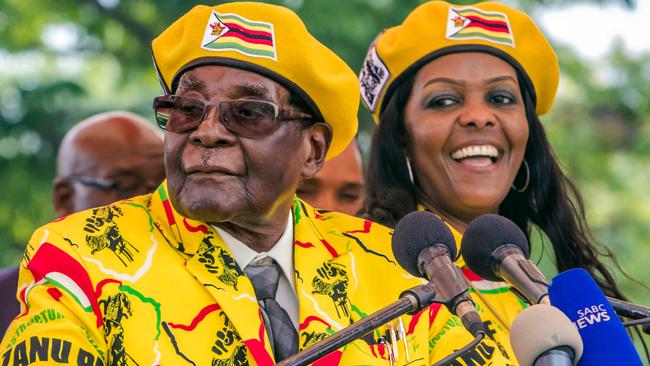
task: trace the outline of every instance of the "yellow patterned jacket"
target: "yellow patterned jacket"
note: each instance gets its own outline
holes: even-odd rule
[[[21,267],[18,290],[21,312],[10,326],[0,346],[0,365],[61,364],[90,365],[271,365],[274,361],[252,285],[210,225],[182,217],[171,207],[164,183],[156,192],[61,218],[38,229],[29,242]],[[391,230],[369,221],[337,213],[317,211],[296,198],[293,208],[295,281],[300,315],[299,348],[303,349],[396,300],[402,291],[424,282],[410,276],[397,265],[390,250]],[[469,342],[471,338],[456,318],[451,316],[444,307],[435,305],[413,316],[405,316],[318,361],[315,365],[388,365],[391,357],[395,365],[428,365]],[[509,364],[502,351],[512,360],[506,332],[479,301],[484,321],[490,321],[498,346],[489,338],[464,358],[457,358],[455,365],[469,365],[479,363]],[[483,296],[513,296],[490,288]],[[512,314],[510,305],[501,301],[498,308]]]

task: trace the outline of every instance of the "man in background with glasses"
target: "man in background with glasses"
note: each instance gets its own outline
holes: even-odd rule
[[[316,210],[294,196],[300,179],[315,175],[326,160],[341,153],[354,137],[358,123],[359,85],[355,74],[342,60],[312,36],[295,13],[287,8],[263,3],[235,2],[212,6],[196,6],[170,26],[152,42],[154,64],[165,95],[155,98],[153,106],[158,125],[165,130],[165,157],[166,181],[151,194],[76,214],[38,229],[28,244],[21,274],[24,315],[12,323],[0,347],[10,365],[51,346],[66,350],[69,359],[84,365],[183,365],[270,365],[314,344],[398,299],[400,292],[423,282],[401,271],[391,254],[389,228],[344,214]],[[399,359],[402,364],[428,357],[428,316],[405,317],[326,357],[321,365],[389,363]],[[83,184],[82,177],[75,177],[74,184]],[[44,351],[42,359],[54,357]]]
[[[107,112],[90,117],[73,127],[62,140],[57,157],[57,175],[53,183],[53,205],[58,216],[64,216],[74,212],[105,205],[121,199],[152,192],[165,178],[163,159],[163,141],[162,136],[155,126],[141,116],[126,112]]]
[[[142,117],[128,112],[108,112],[96,115],[80,122],[67,132],[60,145],[57,158],[57,176],[54,180],[52,197],[54,210],[59,218],[89,208],[107,205],[115,201],[150,192],[154,190],[164,179],[165,175],[163,161],[163,140],[159,131],[148,121]],[[19,304],[16,300],[16,285],[18,281],[18,267],[0,269],[0,338],[3,334],[10,322],[19,312]]]

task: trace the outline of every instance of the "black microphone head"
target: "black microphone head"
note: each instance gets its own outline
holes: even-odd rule
[[[452,259],[456,259],[457,253],[456,246],[454,237],[447,225],[435,215],[429,212],[419,211],[408,213],[396,225],[392,239],[392,248],[394,256],[400,265],[407,271],[414,276],[419,277],[424,277],[418,267],[418,257],[422,250],[437,244],[442,244],[446,246]]]
[[[520,248],[526,258],[530,256],[528,241],[525,235],[517,225],[505,217],[493,214],[486,214],[478,217],[472,221],[466,230],[462,238],[461,245],[461,254],[466,264],[473,272],[486,279],[492,281],[501,281],[502,279],[495,274],[494,270],[492,254],[498,248],[507,244],[513,244]]]

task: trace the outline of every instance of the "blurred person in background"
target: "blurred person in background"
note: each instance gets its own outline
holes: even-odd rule
[[[362,209],[364,194],[364,186],[363,165],[360,150],[355,138],[340,155],[326,162],[318,173],[312,177],[301,180],[297,191],[297,195],[314,207],[319,209],[342,212],[351,215],[355,215]]]
[[[0,269],[0,336],[3,336],[9,324],[15,317],[18,313],[20,309],[19,303],[16,299],[16,293],[18,278],[18,266],[10,267]]]
[[[74,126],[64,137],[60,146],[57,158],[57,175],[53,183],[53,205],[57,215],[64,216],[74,212],[105,205],[121,199],[152,192],[165,178],[163,159],[163,138],[159,130],[145,118],[129,112],[106,112],[91,117]]]
[[[127,112],[115,111],[94,115],[80,122],[67,132],[60,144],[57,159],[57,175],[53,182],[52,198],[54,210],[59,217],[90,208],[106,205],[119,200],[153,191],[164,180],[163,149],[162,135],[156,127],[141,116]],[[18,281],[18,266],[0,270],[0,335],[4,335],[6,328],[19,311],[19,303],[16,299],[16,288]]]
[[[546,235],[553,248],[558,271],[581,266],[589,271],[608,295],[623,298],[613,276],[601,259],[614,256],[606,247],[596,245],[586,224],[582,200],[577,189],[562,171],[548,141],[539,117],[552,107],[559,79],[559,64],[554,50],[530,17],[523,12],[493,1],[464,6],[435,1],[425,3],[411,12],[401,25],[386,30],[377,37],[370,47],[360,75],[362,98],[378,125],[373,138],[367,176],[367,198],[364,216],[392,227],[407,213],[417,210],[426,210],[435,213],[452,229],[458,246],[465,230],[473,219],[484,214],[497,213],[514,221],[529,238],[533,224]],[[509,326],[524,305],[504,283],[486,281],[465,268],[464,273],[474,289],[472,295],[491,335],[482,342],[490,349],[496,345],[500,351],[484,359],[488,364],[500,353],[508,364],[515,362],[509,340]],[[435,362],[470,341],[471,337],[459,323],[450,320],[451,315],[444,307],[432,320],[432,335],[439,340],[431,358]],[[461,256],[456,263],[462,267],[464,263]]]

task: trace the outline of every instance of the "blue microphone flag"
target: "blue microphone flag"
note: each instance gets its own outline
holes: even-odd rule
[[[641,366],[642,362],[629,336],[614,310],[596,283],[586,270],[578,268],[562,272],[553,278],[548,290],[550,300],[552,305],[560,309],[570,320],[576,324],[584,345],[583,355],[578,364],[582,366],[612,365]]]

